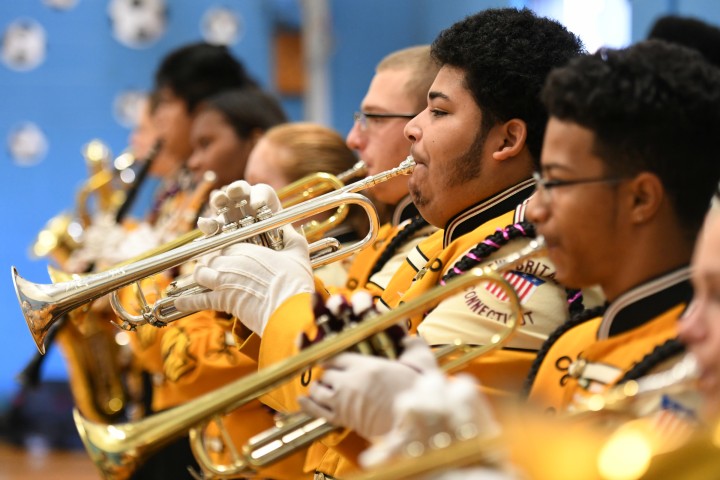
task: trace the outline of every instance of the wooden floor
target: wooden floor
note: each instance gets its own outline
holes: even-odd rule
[[[48,451],[42,448],[38,448],[32,451],[28,449],[21,449],[11,445],[0,443],[0,480],[28,480],[32,479],[47,480],[99,480],[100,476],[95,467],[91,462],[84,451]]]

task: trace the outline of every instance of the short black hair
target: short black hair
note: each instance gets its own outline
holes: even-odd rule
[[[581,41],[558,22],[537,16],[529,9],[489,9],[467,17],[441,32],[431,46],[431,54],[439,63],[464,70],[466,83],[483,114],[482,132],[486,132],[497,123],[516,118],[523,120],[527,124],[528,136],[526,143],[535,162],[539,162],[547,115],[538,95],[547,75],[552,68],[564,65],[570,59],[584,52]]]
[[[279,101],[272,95],[256,87],[247,87],[239,89],[228,90],[212,96],[200,105],[199,110],[208,109],[216,110],[221,113],[232,127],[239,138],[248,138],[256,130],[266,131],[274,126],[287,122],[287,117]]]
[[[672,15],[667,15],[657,19],[653,25],[648,35],[648,39],[655,39],[662,40],[681,45],[697,50],[704,55],[707,60],[716,66],[720,68],[720,28],[695,18]]]
[[[720,71],[705,60],[697,51],[658,40],[649,40],[621,50],[601,49],[595,54],[574,59],[565,67],[552,71],[541,94],[551,117],[577,124],[592,131],[595,137],[593,151],[605,163],[606,173],[616,175],[634,175],[643,171],[653,172],[661,180],[681,225],[693,239],[701,225],[720,177],[720,166],[716,136],[720,130]]]
[[[232,55],[227,47],[200,42],[186,45],[171,52],[163,59],[155,74],[155,89],[170,88],[174,94],[185,101],[189,112],[193,112],[199,103],[210,96],[225,90],[250,86],[257,86],[256,81],[249,76],[243,64]]]

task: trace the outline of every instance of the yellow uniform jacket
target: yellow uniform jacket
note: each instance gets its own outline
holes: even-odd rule
[[[391,222],[385,224],[380,228],[377,238],[370,247],[364,249],[356,254],[348,271],[348,276],[345,286],[345,291],[349,292],[361,288],[366,288],[376,296],[379,297],[396,271],[407,255],[416,245],[437,229],[427,224],[407,238],[405,238],[392,255],[381,267],[377,265],[381,257],[396,236],[414,220],[419,214],[410,197],[406,195],[395,208]],[[373,273],[377,266],[379,270]]]
[[[257,371],[256,362],[239,351],[231,333],[233,320],[222,313],[209,311],[200,311],[161,328],[146,325],[139,327],[133,341],[135,355],[153,380],[152,409],[157,412],[175,407]],[[275,412],[259,401],[255,400],[223,417],[223,423],[239,449],[251,437],[274,426]],[[305,452],[301,451],[263,470],[262,474],[272,478],[293,480],[301,478]],[[215,425],[211,424],[205,436],[212,457],[221,462],[227,461],[227,449],[221,440],[221,434]],[[156,299],[149,295],[147,299],[150,303]],[[129,289],[125,289],[123,294],[128,295]],[[157,279],[151,277],[146,283]],[[164,280],[156,280],[162,284]]]
[[[677,335],[676,322],[693,295],[689,282],[689,268],[681,268],[640,285],[625,293],[609,305],[603,316],[585,322],[568,330],[551,346],[539,368],[530,393],[530,401],[544,409],[555,411],[571,409],[573,403],[580,402],[591,394],[603,392],[618,381],[621,377],[655,348]]]

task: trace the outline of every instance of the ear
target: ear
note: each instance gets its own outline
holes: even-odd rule
[[[649,172],[642,172],[631,180],[630,185],[630,221],[635,224],[640,224],[645,223],[652,219],[656,215],[662,204],[665,196],[664,188],[659,178],[655,175]]]
[[[503,124],[494,126],[496,133],[499,137],[498,139],[499,147],[494,151],[492,155],[494,159],[500,161],[515,157],[520,154],[526,144],[527,134],[527,125],[523,120],[517,119],[511,119]]]

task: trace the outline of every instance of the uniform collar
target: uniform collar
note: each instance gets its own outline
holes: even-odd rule
[[[490,220],[499,216],[515,208],[525,200],[533,193],[535,183],[533,179],[527,179],[478,203],[459,213],[452,217],[445,228],[443,243],[443,248],[447,247],[454,240],[470,232],[476,228]]]
[[[689,280],[690,274],[690,266],[683,266],[632,289],[619,297],[609,306],[604,315],[599,328],[597,336],[599,340],[605,339],[620,334],[644,324],[660,315],[671,308],[681,303],[690,303],[693,293]]]
[[[392,225],[396,226],[404,221],[414,217],[418,215],[419,213],[410,196],[408,195],[401,199],[399,203],[395,206],[392,217]]]

